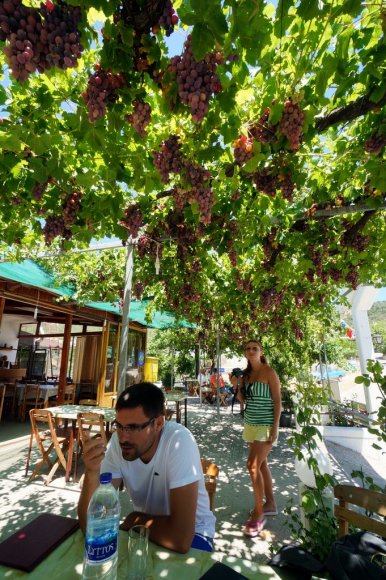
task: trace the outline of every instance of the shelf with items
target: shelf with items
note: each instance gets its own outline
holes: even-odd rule
[[[0,351],[8,351],[17,350],[16,348],[10,347],[0,346]]]

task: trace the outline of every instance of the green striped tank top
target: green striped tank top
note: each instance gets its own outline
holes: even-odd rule
[[[269,384],[261,382],[254,382],[252,383],[245,383],[245,397],[246,405],[244,417],[245,424],[253,425],[273,425],[274,409],[274,405]]]

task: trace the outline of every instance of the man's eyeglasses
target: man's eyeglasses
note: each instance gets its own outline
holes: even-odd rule
[[[125,426],[121,425],[119,422],[115,421],[112,424],[112,428],[114,431],[118,431],[120,433],[130,434],[131,433],[136,433],[140,432],[150,425],[155,421],[156,417],[153,417],[153,418],[141,424],[129,424]]]

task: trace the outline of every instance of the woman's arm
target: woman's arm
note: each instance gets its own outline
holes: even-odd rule
[[[278,377],[276,373],[273,369],[270,369],[269,384],[273,401],[274,407],[274,413],[273,424],[270,439],[273,444],[278,438],[279,423],[280,419],[281,409],[281,395],[280,382]]]

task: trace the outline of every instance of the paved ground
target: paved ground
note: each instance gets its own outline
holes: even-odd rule
[[[269,533],[266,539],[246,539],[242,534],[242,527],[252,503],[251,487],[245,465],[248,447],[241,441],[242,420],[239,414],[231,415],[230,408],[221,409],[219,417],[216,409],[206,404],[200,407],[197,400],[190,399],[188,409],[189,427],[197,439],[202,456],[214,461],[221,469],[215,504],[215,514],[217,518],[216,549],[235,556],[265,562],[270,554],[270,547],[291,540],[283,509],[291,498],[297,503],[299,481],[295,473],[293,453],[287,439],[292,433],[291,429],[281,429],[279,445],[271,452],[270,460],[279,515],[269,518],[268,527]],[[75,516],[80,484],[76,482],[65,483],[62,472],[47,486],[43,485],[43,477],[38,477],[30,484],[24,475],[28,437],[7,442],[12,433],[29,432],[29,426],[18,424],[14,427],[3,420],[0,424],[0,530],[1,538],[7,537],[23,524],[34,518],[37,513],[44,511],[66,515]],[[375,452],[366,458],[337,444],[327,443],[336,478],[342,482],[352,481],[351,472],[360,467],[380,485],[386,485],[385,463]],[[130,507],[126,497],[122,497],[122,512],[128,511]],[[34,452],[32,459],[32,466],[38,455]]]

